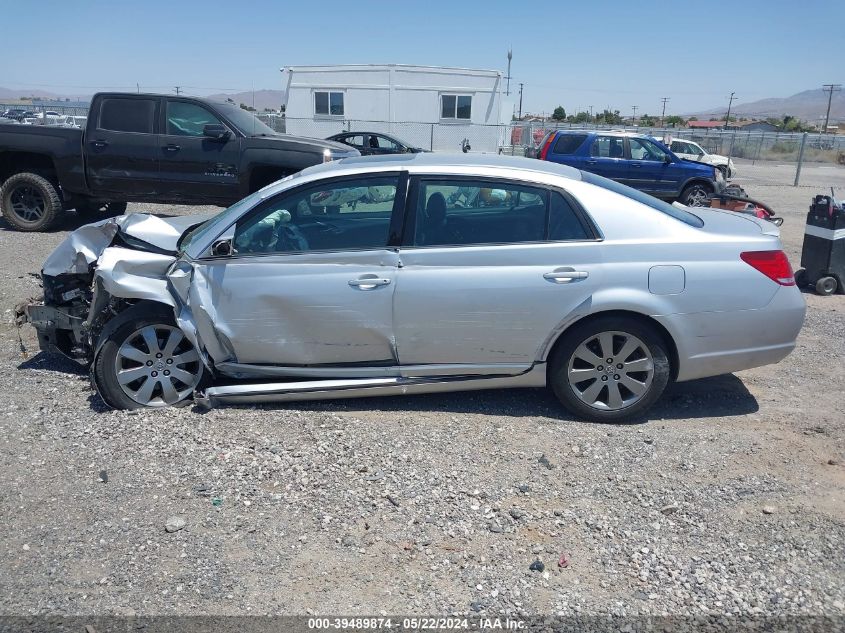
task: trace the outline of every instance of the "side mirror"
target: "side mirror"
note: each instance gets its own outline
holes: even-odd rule
[[[662,162],[667,163],[667,164],[672,162],[672,158],[669,154],[665,154],[664,157],[664,161]]]
[[[219,141],[225,141],[229,139],[230,133],[228,129],[222,124],[205,124],[203,130],[203,136]]]
[[[211,248],[211,254],[215,257],[227,257],[232,255],[234,251],[232,245],[231,237],[215,241]]]

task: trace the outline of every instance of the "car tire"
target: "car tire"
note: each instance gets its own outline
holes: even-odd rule
[[[127,202],[114,202],[100,203],[88,201],[81,201],[76,204],[75,209],[78,215],[83,216],[93,216],[112,217],[125,214],[127,206]]]
[[[794,273],[794,277],[796,285],[800,288],[808,286],[808,278],[806,270],[803,268],[798,268]]]
[[[710,199],[714,190],[712,186],[701,183],[693,183],[684,188],[679,199],[682,204],[691,207],[707,207],[710,203]]]
[[[824,296],[828,296],[833,294],[836,292],[838,285],[836,278],[829,276],[819,278],[815,285],[815,289],[818,294]]]
[[[134,409],[153,407],[173,406],[188,399],[202,382],[205,373],[202,361],[197,351],[175,324],[172,308],[159,304],[141,303],[129,308],[107,324],[102,334],[92,369],[92,377],[99,394],[108,405],[116,409]]]
[[[45,177],[34,173],[22,172],[13,175],[3,182],[0,192],[0,208],[5,219],[18,230],[27,232],[42,231],[47,229],[54,224],[63,211],[63,207],[57,186]]]
[[[596,422],[611,423],[625,422],[639,417],[657,401],[669,382],[671,371],[666,342],[655,328],[637,319],[610,315],[596,318],[570,328],[557,346],[550,360],[548,381],[558,399],[572,413],[580,419]]]

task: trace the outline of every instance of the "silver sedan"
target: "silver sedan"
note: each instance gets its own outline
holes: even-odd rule
[[[41,347],[91,362],[93,380],[104,401],[117,409],[172,405],[192,397],[206,407],[225,402],[281,401],[548,385],[577,418],[612,422],[641,416],[660,396],[670,381],[685,381],[778,362],[792,351],[806,311],[774,225],[738,213],[672,206],[614,182],[553,163],[493,156],[417,154],[392,157],[346,159],[313,167],[263,189],[213,217],[160,218],[138,213],[82,227],[53,253],[43,267],[45,301],[25,307],[25,316],[38,330]]]

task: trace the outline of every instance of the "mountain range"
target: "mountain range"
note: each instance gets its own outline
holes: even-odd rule
[[[731,109],[731,116],[735,114],[740,117],[763,119],[770,117],[780,118],[786,114],[812,123],[816,123],[824,119],[828,103],[829,93],[820,88],[801,92],[784,98],[770,98],[744,103],[735,103]],[[845,121],[845,91],[834,92],[831,104],[830,118],[832,122]],[[727,109],[727,104],[722,107],[691,113],[699,118],[714,116],[724,117]]]

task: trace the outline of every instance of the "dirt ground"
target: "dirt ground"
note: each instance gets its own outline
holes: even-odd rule
[[[69,361],[39,353],[33,329],[13,326],[14,304],[39,293],[36,274],[48,253],[77,225],[71,216],[63,228],[46,234],[19,234],[0,221],[0,528],[0,615],[89,614],[562,614],[692,614],[845,616],[845,295],[823,297],[805,292],[808,314],[794,354],[778,365],[672,386],[644,424],[609,426],[573,421],[544,390],[520,390],[219,409],[206,413],[190,408],[126,413],[109,411],[90,389],[85,373]],[[785,217],[781,238],[794,267],[799,265],[805,215],[812,195],[834,185],[845,198],[845,168],[805,165],[800,188],[767,183],[789,181],[788,166],[740,164],[738,182]],[[172,516],[185,520],[185,527],[169,533],[164,526]],[[539,560],[543,571],[528,569]]]

